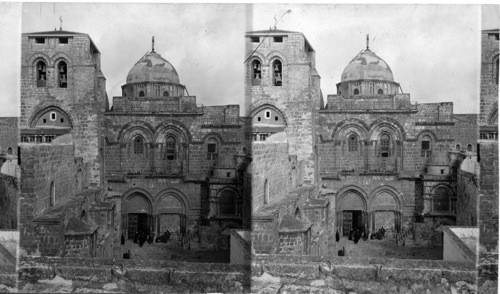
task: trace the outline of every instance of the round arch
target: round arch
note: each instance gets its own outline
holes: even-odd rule
[[[286,57],[279,51],[273,51],[266,55],[265,60],[265,64],[269,66],[273,65],[272,64],[275,60],[279,60],[282,64],[282,65],[284,68],[287,64],[288,63]]]
[[[49,106],[35,108],[34,113],[30,120],[29,124],[30,128],[35,128],[37,123],[46,113],[50,112],[54,112],[62,114],[64,118],[66,118],[68,122],[67,123],[72,130],[73,128],[73,121],[71,116],[65,111],[61,108],[57,106],[53,105],[47,105]]]
[[[125,142],[133,137],[135,131],[141,132],[141,133],[147,142],[151,142],[152,140],[153,135],[154,131],[153,127],[149,124],[145,122],[141,121],[134,121],[126,124],[120,129],[118,133],[116,138],[117,142]]]
[[[350,131],[348,130],[354,129],[358,131],[358,135],[361,140],[363,140],[368,137],[367,136],[369,129],[365,122],[362,121],[358,119],[351,118],[342,121],[338,123],[335,127],[332,132],[331,138],[335,140],[335,139],[340,140],[345,140],[346,136],[346,133]]]
[[[189,130],[185,125],[180,122],[172,120],[168,120],[170,121],[165,121],[156,126],[154,130],[153,140],[154,142],[158,142],[163,137],[170,131],[173,131],[179,134],[181,138],[181,142],[190,144],[188,143],[192,142],[192,136]]]
[[[274,105],[268,103],[264,103],[254,108],[250,113],[249,117],[252,118],[258,113],[263,110],[267,108],[268,108],[274,111],[279,114],[282,118],[286,127],[288,124],[288,120],[286,114],[277,107]]]
[[[361,188],[351,185],[342,189],[337,193],[338,197],[336,199],[336,217],[338,226],[337,229],[341,235],[348,235],[350,231],[358,229],[363,231],[367,225],[367,195]]]
[[[405,140],[406,137],[404,129],[401,124],[393,119],[389,118],[380,118],[370,124],[369,128],[368,137],[371,140],[376,140],[381,132],[385,131],[391,134],[392,137],[396,140]]]

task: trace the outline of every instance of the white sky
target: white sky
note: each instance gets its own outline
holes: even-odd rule
[[[102,70],[107,80],[107,93],[109,97],[121,95],[121,88],[131,67],[151,48],[151,36],[155,35],[155,51],[171,62],[190,94],[197,96],[198,104],[210,105],[237,104],[243,105],[244,94],[243,73],[243,61],[245,57],[243,36],[245,31],[268,29],[274,22],[273,17],[291,9],[280,21],[277,28],[303,32],[316,52],[316,66],[320,75],[323,95],[334,94],[343,69],[356,54],[365,47],[366,34],[370,34],[370,49],[387,62],[404,91],[411,94],[412,100],[421,103],[454,101],[455,113],[477,113],[479,85],[480,51],[480,29],[499,28],[494,22],[481,21],[481,7],[472,5],[372,5],[226,4],[165,4],[37,3],[0,3],[0,35],[2,68],[14,69],[0,72],[0,116],[13,116],[18,114],[20,42],[20,33],[51,30],[59,26],[58,17],[63,16],[63,30],[88,33],[101,52]],[[482,11],[490,19],[499,20],[498,6],[490,6]]]

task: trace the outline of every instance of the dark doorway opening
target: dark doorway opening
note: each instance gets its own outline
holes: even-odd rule
[[[344,210],[343,213],[343,236],[347,236],[352,228],[354,231],[357,227],[360,231],[364,230],[363,218],[362,216],[363,214],[361,210]]]
[[[133,239],[135,238],[135,234],[139,232],[143,232],[147,235],[149,235],[148,215],[145,213],[130,213],[128,217],[128,239]]]

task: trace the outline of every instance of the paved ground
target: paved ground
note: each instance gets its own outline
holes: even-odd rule
[[[378,239],[363,241],[362,239],[355,245],[353,241],[349,241],[347,237],[342,237],[339,242],[332,241],[329,245],[329,251],[330,255],[337,256],[339,250],[345,247],[346,256],[380,257],[387,258],[410,259],[421,259],[442,260],[442,247],[424,247],[402,246],[398,246],[393,238],[385,238],[381,240],[376,240]]]
[[[167,243],[154,243],[150,244],[146,243],[141,247],[136,243],[133,243],[132,240],[127,240],[123,246],[121,246],[121,253],[117,253],[116,258],[122,258],[125,251],[130,250],[131,254],[131,259],[152,260],[169,260],[186,261],[199,262],[222,263],[229,263],[230,255],[229,251],[203,251],[182,249],[179,242],[171,241]]]

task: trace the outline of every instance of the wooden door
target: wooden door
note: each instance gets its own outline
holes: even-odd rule
[[[134,239],[135,235],[138,230],[138,214],[129,214],[128,219],[128,238],[130,239]]]
[[[352,227],[352,220],[353,222],[352,216],[352,212],[350,211],[343,211],[343,235],[348,235]]]

